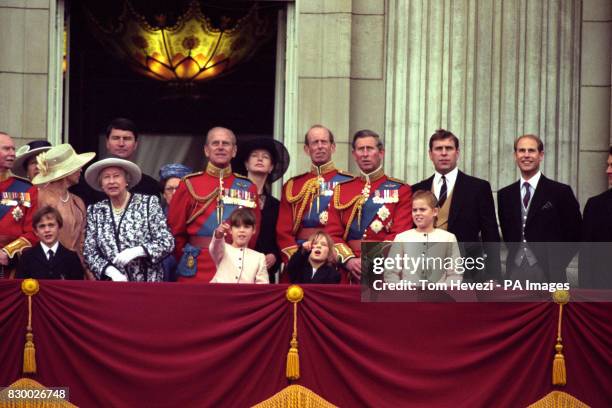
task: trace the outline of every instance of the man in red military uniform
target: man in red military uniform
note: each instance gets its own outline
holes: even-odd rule
[[[337,169],[332,160],[332,156],[335,151],[335,144],[332,132],[323,126],[314,124],[306,133],[304,143],[304,150],[311,159],[310,171],[294,177],[287,181],[283,187],[277,224],[277,240],[284,264],[296,252],[299,247],[309,236],[325,227],[328,217],[328,207],[332,197],[334,188],[338,183],[352,179],[354,177]],[[283,278],[289,276],[284,273]]]
[[[340,184],[334,190],[333,201],[329,209],[329,220],[325,230],[333,239],[345,272],[342,277],[342,283],[359,281],[361,276],[361,241],[392,241],[397,234],[412,228],[411,190],[409,185],[385,175],[382,165],[384,154],[384,147],[378,134],[369,130],[360,130],[354,135],[352,143],[352,154],[360,169],[360,177]]]
[[[214,127],[207,134],[204,150],[208,163],[205,171],[192,174],[185,177],[181,181],[169,207],[168,223],[176,242],[174,254],[178,262],[177,273],[179,282],[210,282],[217,270],[209,252],[209,243],[216,228],[237,208],[244,207],[253,209],[259,226],[260,214],[257,202],[257,186],[244,176],[232,172],[230,161],[237,154],[236,137],[231,130],[220,127]],[[254,247],[257,238],[256,234],[250,241],[249,247]]]
[[[0,191],[1,195],[0,208],[0,278],[7,278],[12,276],[16,263],[17,257],[24,249],[32,246],[38,242],[32,228],[32,215],[36,211],[37,197],[37,190],[29,181],[15,176],[10,172],[15,160],[15,146],[10,136],[4,132],[0,132]]]

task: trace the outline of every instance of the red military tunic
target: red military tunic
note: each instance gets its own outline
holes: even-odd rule
[[[0,248],[12,259],[8,267],[3,267],[0,271],[0,275],[5,278],[9,277],[11,269],[15,267],[16,255],[21,254],[22,250],[35,245],[38,241],[32,226],[32,218],[33,214],[37,209],[37,200],[38,190],[28,180],[14,176],[9,172],[0,175],[0,191],[1,195],[0,206]]]
[[[194,173],[183,178],[169,206],[168,223],[176,242],[174,254],[178,262],[177,273],[179,282],[210,282],[217,270],[209,252],[208,246],[215,229],[219,226],[221,222],[228,219],[235,208],[246,207],[254,210],[258,226],[261,218],[259,208],[257,204],[257,186],[247,178],[232,172],[230,166],[221,169],[209,163],[205,172]],[[249,243],[249,247],[253,248],[257,239],[256,233]]]
[[[277,224],[277,242],[281,251],[283,262],[287,263],[289,258],[295,253],[299,245],[315,232],[324,229],[328,218],[328,207],[331,202],[334,187],[339,183],[352,179],[353,176],[335,168],[332,161],[318,167],[312,164],[310,172],[294,177],[287,181],[283,187]]]
[[[361,253],[361,241],[392,241],[398,233],[408,230],[412,228],[412,193],[409,185],[385,175],[382,167],[368,175],[362,176],[338,185],[334,191],[333,202],[329,210],[329,220],[325,230],[333,239],[342,264],[352,257],[359,257]],[[347,276],[343,276],[343,282],[347,282]]]

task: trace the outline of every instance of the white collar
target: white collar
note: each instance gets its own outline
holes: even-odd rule
[[[59,244],[59,240],[51,247],[49,247],[42,242],[40,242],[42,248],[45,255],[48,255],[48,251],[52,249],[54,256],[57,252]]]
[[[454,185],[458,175],[458,167],[455,167],[455,168],[446,174],[444,175],[448,185],[448,183]],[[437,171],[435,171],[434,176],[434,182],[435,184],[439,184],[441,179],[443,175]]]
[[[540,170],[537,173],[528,180],[525,180],[521,174],[520,181],[520,189],[524,189],[523,188],[525,182],[529,183],[529,184],[534,191],[536,189],[542,174]]]

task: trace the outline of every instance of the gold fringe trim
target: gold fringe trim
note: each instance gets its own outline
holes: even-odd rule
[[[588,405],[579,400],[567,393],[560,391],[552,391],[543,398],[528,406],[527,408],[590,408]]]
[[[43,399],[22,399],[8,398],[9,392],[11,390],[50,390],[36,381],[29,378],[21,378],[0,392],[0,407],[5,408],[76,408],[76,406],[70,403],[64,398],[53,398],[51,397]]]
[[[293,384],[285,388],[270,398],[255,405],[253,408],[335,408],[336,406],[327,401],[312,391],[302,386]]]

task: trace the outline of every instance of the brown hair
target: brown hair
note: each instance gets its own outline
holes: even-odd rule
[[[612,155],[612,144],[609,149],[609,155]]]
[[[243,226],[252,226],[254,229],[256,226],[256,218],[254,214],[250,209],[246,208],[239,208],[234,210],[230,216],[228,220],[230,225],[234,227]]]
[[[514,145],[514,149],[515,153],[517,150],[517,146],[519,141],[524,138],[528,138],[533,140],[537,142],[538,148],[538,152],[542,152],[544,150],[544,146],[543,142],[538,136],[531,134],[526,134],[521,136],[520,136],[515,140]]]
[[[33,228],[36,229],[38,224],[41,222],[42,218],[46,216],[53,216],[58,224],[59,228],[63,228],[63,219],[61,215],[57,209],[48,205],[38,209],[33,216],[32,223]]]
[[[308,239],[308,241],[314,242],[318,240],[318,239],[322,237],[326,240],[329,250],[327,262],[331,264],[335,264],[337,260],[336,249],[335,251],[334,243],[330,235],[322,231],[318,231],[311,235]]]
[[[375,132],[371,130],[367,129],[363,129],[358,131],[354,134],[352,141],[352,149],[355,150],[355,147],[357,139],[361,138],[372,137],[376,139],[377,143],[377,147],[379,150],[383,150],[384,146],[380,136]]]
[[[426,201],[428,205],[432,208],[436,208],[438,205],[438,201],[434,194],[431,191],[427,190],[417,190],[412,196],[412,200],[413,202],[419,199]]]
[[[304,143],[307,147],[309,144],[308,136],[310,131],[317,128],[323,129],[327,131],[329,136],[329,140],[330,144],[335,144],[334,137],[334,136],[331,130],[324,126],[319,124],[315,124],[310,127],[306,133],[304,137]]]
[[[456,149],[458,150],[459,148],[459,139],[451,132],[447,130],[443,129],[437,129],[434,134],[430,137],[429,142],[429,150],[431,151],[433,146],[433,142],[435,141],[444,140],[451,138],[452,139]]]

